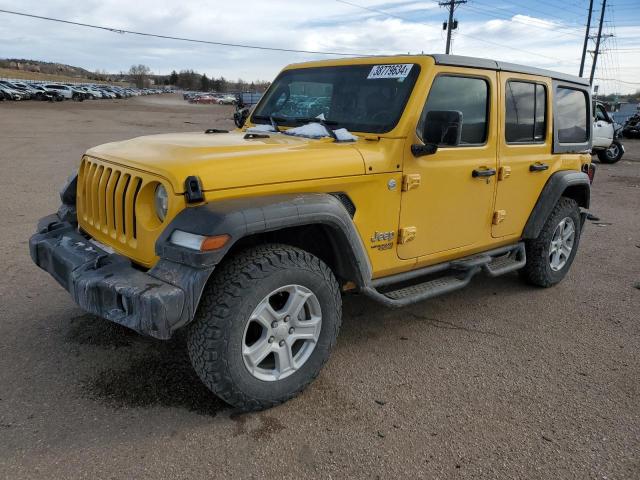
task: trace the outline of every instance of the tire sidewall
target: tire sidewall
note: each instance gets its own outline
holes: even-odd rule
[[[570,269],[576,254],[578,250],[581,233],[581,225],[579,212],[574,208],[567,206],[558,211],[548,219],[543,230],[542,242],[544,242],[544,254],[546,274],[551,284],[559,283],[565,276]],[[570,254],[564,266],[559,271],[554,271],[551,267],[549,259],[551,240],[556,229],[560,222],[566,218],[570,218],[573,220],[575,229],[574,243]]]
[[[607,152],[610,147],[602,151],[598,152],[598,157],[601,163],[610,164],[616,163],[622,158],[623,154],[622,144],[618,140],[614,140],[611,145],[616,145],[618,152],[615,157],[609,157]]]
[[[288,266],[287,268],[272,271],[264,278],[258,281],[252,281],[253,285],[235,306],[237,312],[231,316],[230,325],[226,325],[228,337],[227,350],[224,354],[229,374],[237,388],[252,398],[270,401],[276,401],[297,391],[312,378],[316,376],[326,360],[335,341],[337,329],[340,322],[340,307],[326,279],[318,273],[303,268]],[[302,285],[312,291],[319,301],[322,317],[322,324],[319,339],[311,355],[300,369],[282,380],[274,381],[266,381],[255,378],[246,368],[242,355],[243,336],[249,317],[258,304],[269,294],[280,287],[292,284]]]

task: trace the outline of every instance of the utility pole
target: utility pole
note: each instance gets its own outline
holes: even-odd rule
[[[588,43],[591,24],[591,20],[593,7],[593,0],[590,0],[585,36],[582,54],[580,68],[579,72],[579,76],[582,77],[584,69],[585,58],[586,56]]]
[[[443,29],[447,29],[446,54],[450,54],[450,50],[451,38],[452,30],[457,28],[458,24],[457,20],[454,21],[453,16],[455,8],[460,4],[467,3],[467,0],[451,0],[439,2],[439,6],[443,6],[448,7],[449,11],[448,21],[443,23]]]
[[[590,78],[590,83],[592,86],[596,67],[598,55],[599,54],[600,44],[602,32],[603,21],[605,13],[606,4],[606,0],[602,0],[602,6],[597,37],[596,40],[596,44],[593,61],[591,69]]]

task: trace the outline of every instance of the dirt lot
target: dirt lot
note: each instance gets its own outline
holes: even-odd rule
[[[344,324],[336,351],[316,382],[303,395],[278,408],[257,414],[237,415],[207,392],[191,371],[181,337],[167,343],[149,340],[82,312],[54,280],[31,264],[26,243],[38,219],[58,208],[57,191],[88,146],[144,134],[231,126],[231,107],[189,105],[171,95],[116,101],[53,104],[30,102],[0,104],[0,220],[2,224],[0,255],[4,272],[0,282],[0,478],[244,478],[276,477],[361,478],[640,478],[640,141],[626,141],[628,152],[619,165],[599,165],[591,204],[600,222],[588,222],[573,269],[562,285],[546,290],[527,287],[514,274],[497,279],[476,279],[468,289],[401,310],[386,310],[362,297],[345,298]]]

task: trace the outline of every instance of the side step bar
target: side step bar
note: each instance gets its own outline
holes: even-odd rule
[[[374,280],[362,290],[364,294],[377,301],[391,307],[401,307],[460,289],[468,285],[474,275],[483,270],[490,276],[494,277],[517,270],[525,266],[526,258],[524,242],[504,247],[448,262]],[[377,289],[401,283],[442,272],[446,274],[437,278],[382,293]]]

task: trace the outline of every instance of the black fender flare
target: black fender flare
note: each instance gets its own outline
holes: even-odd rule
[[[588,209],[590,204],[590,181],[588,175],[582,172],[566,170],[568,171],[558,171],[551,175],[539,196],[536,204],[532,211],[524,228],[522,238],[527,239],[537,238],[545,223],[561,196],[566,196],[575,200],[581,208]]]
[[[211,202],[203,205],[187,208],[180,212],[164,230],[156,242],[156,252],[161,258],[196,267],[205,268],[214,266],[220,262],[237,241],[248,236],[287,228],[321,224],[330,228],[332,239],[348,259],[356,276],[355,280],[357,284],[362,286],[370,282],[372,274],[371,266],[361,238],[349,213],[339,199],[330,194],[316,193],[298,193],[224,200]],[[228,234],[232,238],[222,249],[210,252],[199,252],[174,245],[168,240],[175,229],[204,236]]]

